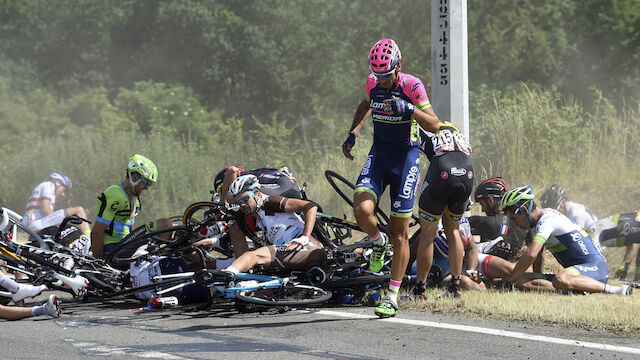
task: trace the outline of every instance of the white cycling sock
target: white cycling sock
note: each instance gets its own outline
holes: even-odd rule
[[[385,241],[386,239],[382,233],[378,230],[375,236],[371,238],[374,242],[374,244],[380,246],[385,245],[386,241]]]
[[[8,290],[12,293],[16,293],[17,292],[19,288],[19,284],[12,279],[7,276],[4,276],[0,278],[0,285]]]
[[[614,294],[620,292],[621,287],[619,286],[614,286],[607,284],[605,284],[605,287],[604,292],[610,294]]]
[[[47,311],[46,307],[47,303],[46,302],[43,304],[38,306],[34,306],[32,309],[32,315],[35,316],[47,315]]]
[[[233,273],[237,275],[240,271],[236,266],[230,265],[232,266],[227,267],[225,270]]]

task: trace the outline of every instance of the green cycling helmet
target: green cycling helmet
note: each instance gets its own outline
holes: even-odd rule
[[[149,159],[142,155],[136,154],[130,158],[127,166],[127,170],[130,174],[134,172],[139,174],[145,180],[153,183],[157,182],[158,176],[158,171],[156,165]]]
[[[500,203],[500,208],[504,209],[508,207],[520,207],[525,204],[525,203],[534,199],[534,192],[528,184],[524,186],[516,187],[509,190],[505,193]]]

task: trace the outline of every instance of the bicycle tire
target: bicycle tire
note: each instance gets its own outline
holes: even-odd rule
[[[342,288],[357,289],[372,285],[378,285],[387,284],[391,278],[391,274],[386,274],[382,275],[370,275],[356,276],[348,278],[338,279],[330,279],[318,285],[324,289],[335,289]]]
[[[329,300],[333,294],[329,291],[313,286],[297,284],[288,284],[278,288],[247,290],[240,291],[236,293],[236,299],[253,304],[267,306],[306,306],[321,303]]]
[[[183,215],[182,224],[197,224],[203,221],[207,220],[206,215],[208,215],[206,210],[202,215],[204,216],[193,216],[199,212],[199,211],[208,209],[211,211],[218,213],[223,213],[220,210],[220,204],[218,203],[207,201],[203,201],[194,203],[188,206]]]
[[[355,189],[355,185],[347,179],[341,175],[335,172],[330,170],[325,170],[325,176],[327,180],[331,186],[342,199],[346,201],[349,206],[353,207],[353,202],[350,197],[347,196],[337,184],[336,181],[339,181],[352,189]],[[376,207],[374,212],[374,216],[376,217],[378,224],[384,228],[389,228],[389,218],[379,207],[376,202]]]
[[[171,232],[186,229],[186,227],[181,225],[182,226],[177,226],[160,229],[146,234],[142,234],[119,246],[115,249],[107,256],[106,261],[108,264],[116,268],[121,268],[129,265],[133,261],[132,256],[136,249],[153,239],[166,245],[170,244],[174,241],[161,239],[157,235],[163,234],[167,232]]]
[[[183,221],[184,213],[181,213],[177,214],[173,214],[168,216],[167,219],[173,223],[174,225],[178,225],[183,224]],[[197,223],[200,223],[201,221],[199,218],[195,217],[191,218]]]

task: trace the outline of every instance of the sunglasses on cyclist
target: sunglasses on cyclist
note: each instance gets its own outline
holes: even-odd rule
[[[242,205],[246,203],[254,194],[254,192],[252,191],[247,191],[240,196],[234,200],[235,204],[240,205]]]
[[[142,181],[145,186],[145,188],[149,188],[153,183],[151,181],[144,179],[146,178],[140,177],[141,182]]]
[[[392,76],[395,72],[395,69],[389,72],[380,74],[378,73],[373,72],[372,74],[378,79],[384,78],[388,78]]]

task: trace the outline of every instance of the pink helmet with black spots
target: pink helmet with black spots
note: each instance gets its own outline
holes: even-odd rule
[[[371,49],[369,56],[369,66],[373,73],[380,74],[390,73],[395,70],[401,59],[401,52],[394,40],[386,38],[378,41]]]

